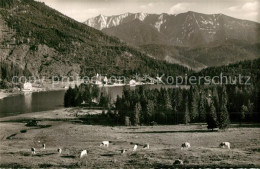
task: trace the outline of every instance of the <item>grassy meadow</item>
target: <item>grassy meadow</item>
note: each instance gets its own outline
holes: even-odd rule
[[[65,167],[110,168],[166,168],[177,167],[172,164],[176,159],[180,159],[184,161],[183,167],[194,167],[198,166],[205,167],[260,167],[260,134],[259,125],[238,125],[232,124],[230,128],[225,131],[208,131],[205,124],[179,125],[153,126],[135,126],[131,127],[119,126],[113,126],[91,125],[83,123],[77,119],[78,109],[61,109],[59,110],[26,114],[3,118],[0,119],[0,134],[1,138],[0,147],[0,167]],[[39,119],[38,126],[32,127],[26,127],[25,125],[28,119]],[[217,146],[223,141],[227,141],[231,143],[231,149],[222,149]],[[188,141],[191,145],[191,148],[187,150],[181,150],[181,144]],[[88,156],[83,159],[79,159],[80,152],[85,149],[88,151]],[[99,147],[100,143],[106,140],[112,141],[108,147]],[[146,150],[142,148],[148,142],[151,148]],[[31,147],[35,147],[36,151],[35,155],[31,155]],[[136,152],[132,151],[134,144],[138,144],[138,148]],[[129,150],[124,154],[120,154],[122,149]],[[58,154],[57,149],[62,148],[62,153]],[[41,148],[44,142],[46,145],[46,149]]]

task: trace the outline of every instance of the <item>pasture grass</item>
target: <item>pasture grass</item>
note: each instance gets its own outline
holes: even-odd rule
[[[0,122],[0,135],[1,139],[0,146],[0,167],[21,168],[25,167],[32,168],[38,167],[43,168],[48,167],[57,168],[55,167],[72,168],[84,167],[93,168],[165,168],[188,167],[260,167],[260,130],[255,126],[250,127],[249,125],[242,126],[232,125],[227,131],[208,131],[205,124],[184,125],[146,126],[133,126],[135,127],[93,125],[77,123],[70,121],[54,120],[49,119],[39,121],[37,125],[45,127],[26,127],[25,124],[17,121]],[[219,148],[219,144],[224,141],[231,142],[231,150]],[[181,144],[188,141],[191,145],[191,148],[187,150],[181,150]],[[80,152],[85,149],[88,150],[88,156],[83,159],[79,159]],[[112,141],[108,148],[99,146],[101,142],[107,140]],[[180,159],[184,161],[184,165],[172,165],[176,159]],[[141,147],[149,142],[150,149],[146,150]],[[132,152],[134,144],[138,144],[138,148],[136,152]],[[36,151],[35,155],[31,155],[31,147],[35,147]],[[57,149],[62,147],[62,154],[58,154]],[[129,150],[124,154],[120,154],[122,149]],[[42,149],[42,143],[46,143],[46,150]]]

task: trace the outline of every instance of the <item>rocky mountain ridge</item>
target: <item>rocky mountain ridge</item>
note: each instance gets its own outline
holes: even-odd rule
[[[160,60],[164,60],[170,63],[177,63],[195,70],[199,70],[209,66],[219,66],[244,60],[251,60],[259,57],[259,51],[257,47],[260,41],[260,24],[255,22],[233,18],[222,14],[204,14],[190,11],[188,12],[175,15],[163,13],[163,14],[128,13],[120,15],[110,16],[105,16],[101,15],[86,21],[85,24],[95,28],[101,30],[108,35],[116,37],[124,41],[130,45],[138,48],[144,51],[153,58]]]

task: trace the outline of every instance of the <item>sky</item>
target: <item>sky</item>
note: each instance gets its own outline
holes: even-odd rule
[[[80,22],[86,21],[88,19],[96,16],[101,14],[106,16],[117,15],[129,12],[132,13],[136,13],[140,12],[147,13],[154,13],[158,14],[163,13],[176,14],[185,12],[190,11],[198,12],[208,14],[215,14],[220,13],[237,18],[255,21],[260,23],[260,0],[38,0],[68,16]]]

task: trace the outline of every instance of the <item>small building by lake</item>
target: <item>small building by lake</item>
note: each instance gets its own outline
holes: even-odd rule
[[[32,84],[28,82],[27,82],[23,84],[22,89],[24,91],[32,91],[33,89]]]

